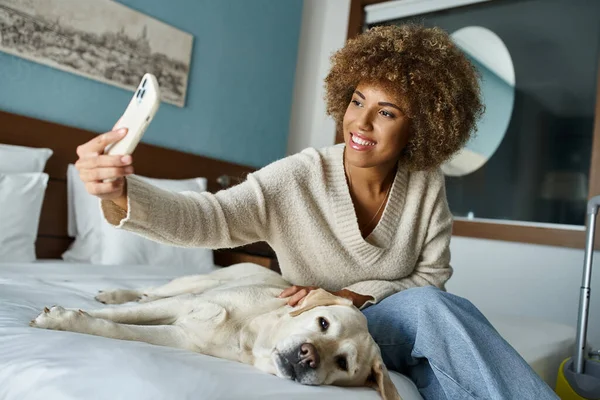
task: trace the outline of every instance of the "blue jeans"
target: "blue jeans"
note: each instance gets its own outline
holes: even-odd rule
[[[558,399],[549,386],[539,377],[513,348],[503,339],[474,305],[467,300],[433,287],[422,287],[409,289],[395,294],[364,310],[371,334],[381,349],[383,360],[388,368],[407,375],[416,385],[424,399],[447,399],[451,400],[468,399],[496,399],[533,400]]]

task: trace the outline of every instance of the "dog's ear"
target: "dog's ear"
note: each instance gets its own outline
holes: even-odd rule
[[[381,359],[377,357],[372,367],[371,373],[367,379],[366,386],[371,387],[377,390],[383,400],[402,400],[397,390],[390,377],[387,369]]]
[[[296,309],[289,314],[294,317],[314,308],[320,306],[343,305],[352,306],[353,304],[351,300],[338,296],[332,294],[324,290],[319,288],[311,291],[308,294],[301,302]]]

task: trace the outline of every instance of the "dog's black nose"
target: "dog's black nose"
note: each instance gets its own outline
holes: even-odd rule
[[[318,368],[320,362],[320,358],[318,352],[316,348],[313,344],[309,343],[305,343],[300,346],[298,354],[298,362],[313,369]]]

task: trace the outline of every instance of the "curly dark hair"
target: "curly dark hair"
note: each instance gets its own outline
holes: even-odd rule
[[[327,106],[327,114],[333,117],[339,130],[341,129],[344,115],[356,87],[361,83],[375,83],[391,90],[404,100],[405,113],[410,120],[411,130],[409,141],[400,158],[412,170],[426,170],[439,166],[465,145],[476,129],[477,121],[484,111],[480,93],[478,71],[465,55],[453,42],[449,35],[440,28],[427,28],[415,23],[399,26],[380,26],[372,28],[351,40],[331,57],[332,67],[325,81],[325,98]]]

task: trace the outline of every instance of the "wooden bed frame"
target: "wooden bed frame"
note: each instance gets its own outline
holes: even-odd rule
[[[50,177],[42,209],[36,244],[37,257],[47,259],[60,259],[62,254],[74,240],[67,235],[67,189],[66,174],[68,164],[77,160],[76,150],[77,146],[95,137],[96,133],[76,128],[0,111],[0,143],[32,147],[51,148],[54,152],[47,162],[45,171]],[[255,169],[249,167],[143,143],[140,143],[134,153],[135,174],[156,178],[183,179],[199,177],[207,178],[209,191],[215,192],[227,186],[223,182],[238,182]],[[225,266],[240,262],[253,262],[278,271],[278,267],[273,250],[263,242],[242,247],[215,251],[215,264]]]

